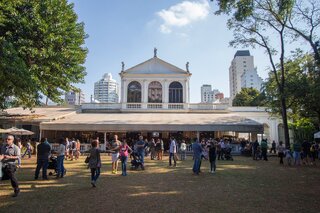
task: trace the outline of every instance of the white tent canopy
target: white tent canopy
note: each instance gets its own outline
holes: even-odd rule
[[[320,131],[314,134],[314,138],[320,138]]]

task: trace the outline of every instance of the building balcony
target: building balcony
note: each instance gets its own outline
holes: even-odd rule
[[[190,111],[194,112],[199,111],[199,112],[222,111],[228,110],[229,106],[224,103],[127,103],[83,103],[80,110],[87,112],[115,111],[132,112],[159,112],[163,111],[168,112],[186,112]]]

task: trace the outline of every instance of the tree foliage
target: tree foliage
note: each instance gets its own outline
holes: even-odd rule
[[[22,106],[30,108],[38,104],[43,95],[56,102],[63,101],[59,98],[64,91],[69,91],[73,89],[72,84],[83,82],[86,74],[85,69],[83,65],[87,54],[87,50],[84,46],[86,35],[84,31],[84,23],[77,23],[77,16],[73,9],[73,5],[66,0],[2,0],[0,3],[0,57],[0,108],[3,109],[7,107],[7,97],[14,97],[15,103]]]
[[[234,97],[232,105],[235,106],[262,106],[264,105],[265,97],[264,93],[260,93],[257,89],[253,88],[242,88],[241,91]]]
[[[287,91],[291,90],[292,82],[290,82],[290,75],[288,78],[288,70],[285,64],[288,57],[288,44],[298,40],[305,42],[310,45],[313,56],[317,64],[313,74],[320,76],[319,47],[320,6],[319,0],[215,0],[218,4],[219,8],[216,14],[221,14],[223,13],[231,15],[227,25],[234,31],[234,40],[229,43],[233,46],[240,45],[246,47],[250,46],[255,47],[257,46],[263,48],[269,58],[273,82],[269,87],[273,88],[274,92],[269,91],[269,95],[271,94],[276,95],[272,97],[274,106],[273,109],[277,109],[282,117],[284,128],[286,146],[290,146],[287,116],[287,103],[295,99],[289,96]],[[310,100],[314,101],[313,96]]]

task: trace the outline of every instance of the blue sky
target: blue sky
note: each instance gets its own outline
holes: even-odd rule
[[[237,49],[229,47],[229,42],[232,38],[232,32],[227,29],[226,23],[227,17],[213,15],[216,8],[215,4],[206,0],[192,0],[188,1],[168,0],[124,0],[120,1],[104,0],[69,0],[75,4],[74,8],[80,21],[85,23],[85,31],[90,36],[86,40],[86,46],[89,52],[85,66],[87,73],[85,84],[77,85],[83,90],[88,102],[93,94],[94,82],[98,81],[104,73],[112,73],[113,78],[120,82],[119,73],[121,69],[121,64],[123,60],[127,69],[153,57],[153,50],[155,46],[158,50],[158,57],[178,67],[185,69],[185,64],[189,60],[192,75],[190,83],[191,103],[200,102],[200,88],[202,84],[209,84],[224,93],[227,98],[229,94],[229,70],[230,63]],[[258,73],[262,78],[266,78],[268,63],[262,49],[249,49],[254,58],[255,65],[258,69]]]

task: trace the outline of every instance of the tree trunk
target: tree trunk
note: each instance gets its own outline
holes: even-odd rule
[[[284,131],[285,143],[286,147],[290,147],[290,143],[289,132],[287,116],[287,110],[285,96],[284,98],[282,94],[281,101],[281,106],[282,116]]]

